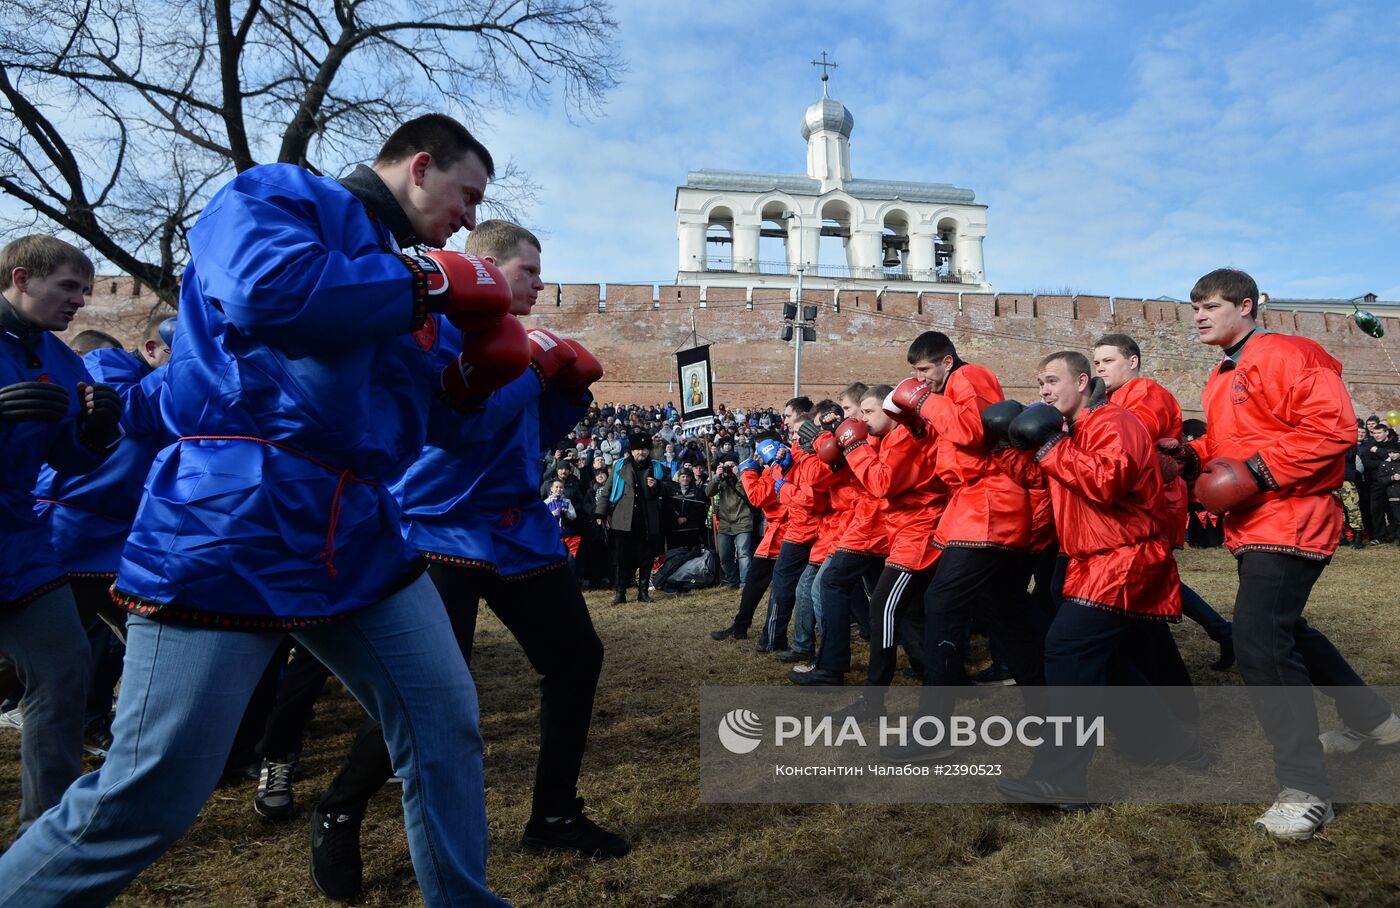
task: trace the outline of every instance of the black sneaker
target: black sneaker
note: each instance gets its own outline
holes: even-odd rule
[[[776,661],[789,664],[794,663],[812,661],[816,653],[809,651],[788,650],[774,654],[772,658]]]
[[[639,589],[637,595],[637,602],[642,603],[651,603],[655,601],[646,590]]]
[[[790,682],[802,686],[844,686],[844,674],[821,669],[814,669],[810,671],[804,672],[794,670],[788,675]]]
[[[613,605],[624,604],[628,602],[626,592],[621,590],[616,591],[612,603]]]
[[[282,761],[265,758],[261,761],[259,782],[254,801],[255,812],[264,818],[273,821],[285,820],[291,816],[294,806],[293,784],[300,756],[295,754]]]
[[[101,759],[105,759],[111,746],[113,738],[105,718],[99,718],[89,723],[84,732],[83,749],[85,753]]]
[[[731,638],[738,640],[747,639],[747,631],[732,625],[726,628],[713,631],[709,634],[713,640],[723,640]]]
[[[621,858],[630,852],[631,846],[624,838],[600,827],[588,818],[581,809],[551,822],[541,817],[532,817],[525,829],[521,843],[523,848],[532,853],[540,854],[552,851],[568,851],[589,859],[604,859]]]
[[[318,809],[311,814],[311,855],[310,874],[312,882],[320,893],[327,898],[338,901],[347,901],[357,898],[363,890],[363,865],[360,853],[360,840],[361,816],[341,814],[324,814]]]
[[[1017,803],[1032,804],[1056,808],[1063,811],[1075,813],[1087,812],[1091,807],[1083,793],[1069,791],[1055,784],[1029,776],[1021,778],[1008,777],[998,781],[996,787],[998,791],[1006,800]]]

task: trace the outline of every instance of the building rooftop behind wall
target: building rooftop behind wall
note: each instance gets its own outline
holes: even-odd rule
[[[821,195],[821,183],[817,180],[803,175],[710,169],[689,172],[684,188],[701,190],[755,192],[779,191],[795,195]],[[873,200],[900,200],[916,202],[969,204],[975,201],[975,191],[947,184],[900,181],[851,179],[844,181],[842,189],[852,197]]]

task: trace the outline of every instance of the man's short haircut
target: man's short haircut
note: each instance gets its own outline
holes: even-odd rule
[[[536,236],[526,228],[505,220],[488,220],[480,223],[469,235],[466,246],[466,252],[473,255],[490,257],[498,263],[503,263],[516,256],[522,242],[532,245],[537,251],[542,251],[542,245]]]
[[[809,415],[819,423],[821,423],[831,418],[840,418],[844,416],[844,412],[839,404],[832,400],[828,399],[824,399],[815,406]]]
[[[875,398],[883,402],[886,397],[894,391],[893,387],[885,384],[877,384],[866,389],[861,399],[863,401],[868,399]]]
[[[1139,358],[1139,364],[1141,364],[1141,353],[1138,343],[1127,335],[1119,333],[1112,333],[1101,336],[1094,343],[1093,347],[1108,346],[1116,348],[1124,358],[1135,356]]]
[[[86,329],[75,335],[69,345],[72,350],[82,355],[97,349],[122,349],[122,343],[112,335],[95,329]]]
[[[1083,374],[1093,376],[1092,364],[1085,355],[1076,351],[1063,350],[1051,354],[1042,359],[1038,366],[1038,370],[1043,370],[1051,363],[1057,361],[1064,361],[1070,370],[1071,375]]]
[[[911,365],[923,361],[932,363],[940,360],[947,356],[956,356],[956,349],[950,338],[944,333],[933,331],[926,331],[917,336],[908,349],[907,360]]]
[[[807,413],[812,409],[813,405],[812,401],[806,396],[801,396],[790,399],[785,406],[791,409],[798,414],[803,414]]]
[[[838,399],[844,400],[847,399],[851,400],[858,404],[863,397],[867,390],[867,385],[858,381],[853,383],[846,388],[838,395]]]
[[[396,163],[422,151],[428,152],[439,170],[450,169],[468,154],[475,154],[481,161],[489,177],[494,177],[494,162],[488,150],[458,121],[444,114],[427,114],[408,121],[397,128],[384,143],[375,161],[376,165]]]
[[[11,288],[12,273],[15,268],[25,268],[31,278],[42,280],[66,265],[91,280],[95,273],[92,261],[78,248],[53,236],[42,234],[33,234],[16,239],[0,249],[0,292]]]
[[[1207,423],[1203,420],[1192,418],[1183,421],[1183,435],[1189,439],[1200,438],[1206,435],[1207,431]]]
[[[1191,291],[1190,298],[1193,303],[1198,303],[1216,295],[1238,307],[1244,299],[1251,299],[1254,305],[1250,317],[1257,317],[1259,310],[1259,292],[1255,280],[1247,273],[1238,269],[1222,268],[1206,274],[1197,281]]]

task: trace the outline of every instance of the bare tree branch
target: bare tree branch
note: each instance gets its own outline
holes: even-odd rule
[[[0,190],[23,208],[0,219],[8,226],[40,222],[78,237],[112,265],[127,271],[173,306],[178,302],[178,276],[188,256],[188,232],[213,191],[231,175],[267,161],[295,162],[316,172],[336,173],[367,156],[403,119],[438,108],[472,123],[500,102],[542,100],[548,91],[560,91],[571,113],[593,114],[624,71],[614,49],[616,25],[607,0],[415,0],[409,20],[396,0],[7,0],[0,4]],[[535,201],[535,187],[513,162],[504,164],[492,193],[495,214],[519,215]]]

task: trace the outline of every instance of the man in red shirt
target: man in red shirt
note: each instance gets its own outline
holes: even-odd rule
[[[1161,473],[1152,436],[1137,417],[1107,400],[1102,380],[1091,379],[1089,359],[1075,351],[1060,351],[1041,361],[1037,376],[1042,400],[1011,420],[1006,437],[1015,450],[1003,450],[998,459],[1024,486],[1048,485],[1061,550],[1067,558],[1062,599],[1045,640],[1045,680],[1050,687],[1106,688],[1115,663],[1126,657],[1150,684],[1189,685],[1189,679],[1167,624],[1181,620],[1180,581],[1165,530]],[[1085,773],[1093,751],[1084,747],[1041,748],[1027,779],[1006,779],[998,788],[1011,799],[1076,804],[1085,799]],[[1165,694],[1172,706],[1154,717],[1154,759],[1170,761],[1200,757],[1191,726],[1196,718],[1193,697]],[[1092,707],[1092,694],[1085,693],[1078,701]],[[1185,723],[1172,723],[1173,714]]]
[[[1190,293],[1200,341],[1223,349],[1224,358],[1208,379],[1203,395],[1207,434],[1182,450],[1185,476],[1196,481],[1197,496],[1223,513],[1226,545],[1237,558],[1239,583],[1235,607],[1234,635],[1239,666],[1261,724],[1274,749],[1276,777],[1283,788],[1274,805],[1254,824],[1258,830],[1283,840],[1305,840],[1334,816],[1324,754],[1347,753],[1368,745],[1400,743],[1400,722],[1388,703],[1363,682],[1326,636],[1301,617],[1309,592],[1338,546],[1343,518],[1333,491],[1343,483],[1344,456],[1354,448],[1355,416],[1337,361],[1311,339],[1268,333],[1255,324],[1259,294],[1255,281],[1241,270],[1219,269],[1201,277]],[[1312,685],[1333,697],[1345,727],[1319,736]],[[1205,497],[1207,489],[1220,489],[1221,456],[1244,461],[1246,477],[1226,495]]]
[[[1170,439],[1180,443],[1182,439],[1182,422],[1180,405],[1168,390],[1155,381],[1140,375],[1141,352],[1137,343],[1126,334],[1108,334],[1095,341],[1093,363],[1096,375],[1104,381],[1110,400],[1132,413],[1142,421],[1155,441]],[[1197,593],[1183,582],[1181,591],[1183,615],[1202,627],[1220,648],[1220,658],[1211,667],[1217,670],[1226,670],[1235,662],[1231,625]],[[1164,504],[1169,512],[1168,531],[1174,548],[1183,548],[1188,517],[1188,493],[1185,482],[1178,476],[1170,478],[1164,476]]]
[[[1043,630],[1021,606],[1029,582],[1031,510],[1027,491],[1000,470],[990,453],[981,422],[981,411],[1005,398],[998,380],[988,368],[961,361],[950,338],[929,330],[912,341],[907,357],[916,377],[901,382],[890,395],[888,409],[897,421],[926,427],[926,444],[936,445],[936,472],[951,493],[935,533],[935,542],[942,551],[936,573],[925,595],[925,684],[944,687],[968,684],[964,658],[975,608],[985,608],[990,631],[998,637],[1014,677],[1023,685],[1043,684]]]

